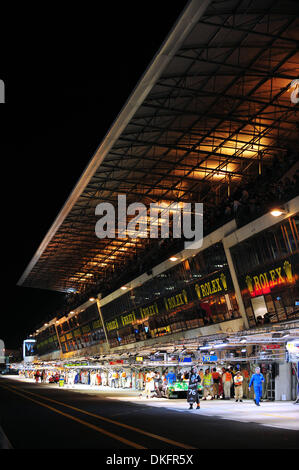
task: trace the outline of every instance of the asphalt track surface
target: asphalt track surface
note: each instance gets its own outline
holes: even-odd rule
[[[32,383],[18,382],[1,377],[0,382],[0,425],[13,449],[111,449],[115,450],[132,449],[162,449],[166,451],[200,449],[299,449],[299,432],[294,430],[280,429],[264,426],[254,423],[245,423],[200,415],[200,411],[195,410],[178,413],[172,410],[116,400],[97,394],[78,393],[61,389],[45,387]]]

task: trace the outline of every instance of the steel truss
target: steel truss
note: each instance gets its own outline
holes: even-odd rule
[[[298,78],[299,60],[298,44],[299,36],[298,20],[299,6],[297,1],[267,0],[230,0],[226,2],[214,0],[154,83],[146,97],[96,169],[74,203],[72,208],[51,238],[33,266],[20,281],[21,285],[63,291],[73,287],[80,293],[105,279],[109,270],[117,271],[120,266],[130,265],[150,247],[149,239],[138,239],[133,242],[129,239],[100,240],[95,237],[95,206],[101,202],[110,202],[116,207],[118,194],[126,194],[128,202],[205,202],[204,190],[207,184],[211,192],[227,193],[228,185],[232,191],[259,174],[261,161],[264,168],[269,167],[275,155],[284,156],[289,148],[298,147],[297,108],[290,100],[289,85],[293,79]]]

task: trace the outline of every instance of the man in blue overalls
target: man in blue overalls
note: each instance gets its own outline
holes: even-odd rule
[[[260,368],[258,366],[255,370],[256,373],[252,375],[252,376],[249,383],[249,392],[252,384],[253,384],[255,396],[255,400],[254,401],[257,406],[260,406],[260,400],[262,396],[262,382],[264,382],[265,381],[263,376],[260,372]]]

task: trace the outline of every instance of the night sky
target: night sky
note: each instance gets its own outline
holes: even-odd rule
[[[76,11],[73,4],[70,12],[50,9],[38,10],[39,19],[26,7],[26,16],[22,22],[22,12],[18,11],[19,24],[12,13],[5,21],[10,28],[1,31],[1,47],[0,79],[4,80],[6,88],[6,103],[0,105],[0,151],[2,167],[2,269],[2,288],[0,334],[8,349],[18,348],[26,336],[34,331],[38,323],[44,320],[63,303],[64,295],[55,292],[19,287],[16,284],[97,148],[147,66],[188,1],[164,1],[100,2],[96,11],[94,3],[84,2]]]

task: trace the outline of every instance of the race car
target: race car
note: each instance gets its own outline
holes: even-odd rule
[[[174,383],[168,385],[166,389],[166,397],[169,398],[183,398],[187,397],[187,394],[189,382],[188,380],[184,380],[180,382],[179,381],[173,382]],[[202,385],[198,385],[199,396],[201,399],[202,395]]]

